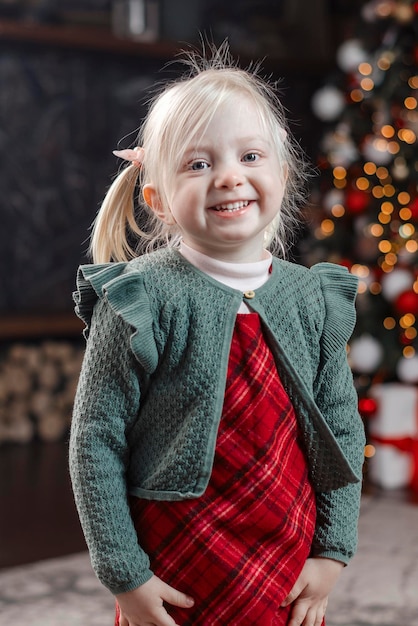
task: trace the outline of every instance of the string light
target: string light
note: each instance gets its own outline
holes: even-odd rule
[[[390,68],[391,64],[391,62],[387,56],[382,56],[379,60],[378,58],[377,64],[378,68],[382,70],[382,71],[386,71]]]
[[[324,236],[329,236],[333,234],[335,227],[334,222],[330,219],[326,219],[321,222],[321,231]]]
[[[396,265],[397,261],[397,256],[393,252],[389,252],[391,253],[386,254],[385,259],[387,266],[392,266]]]
[[[333,170],[333,175],[335,179],[340,180],[346,178],[347,172],[345,168],[341,166],[336,166]]]
[[[364,191],[368,189],[370,185],[370,183],[368,179],[364,177],[361,177],[356,180],[356,184],[357,188]]]
[[[357,103],[361,102],[364,98],[364,95],[362,91],[358,89],[353,89],[350,93],[350,97],[352,101]]]
[[[339,204],[335,204],[331,209],[331,212],[333,216],[337,218],[341,218],[345,213],[345,208],[343,205]]]
[[[382,236],[384,231],[384,230],[381,224],[380,224],[375,223],[370,226],[370,232],[373,236],[377,238]]]
[[[393,213],[394,209],[394,207],[392,203],[388,201],[386,201],[382,203],[381,208],[381,212],[385,214],[386,215],[390,215]]]
[[[416,141],[416,135],[413,130],[407,128],[403,128],[398,131],[398,136],[400,140],[406,143],[411,145],[415,143]]]
[[[412,97],[409,97],[405,98],[404,102],[405,108],[410,109],[408,110],[413,110],[417,108],[417,100],[416,98],[411,96]]]
[[[411,313],[407,313],[400,318],[399,323],[400,326],[405,329],[410,327],[414,325],[416,320],[415,316]]]
[[[365,76],[370,75],[372,72],[372,65],[366,62],[362,62],[364,63],[360,63],[358,67],[359,73]]]
[[[410,220],[412,216],[412,211],[407,207],[403,207],[399,212],[399,216],[402,220],[406,221]]]
[[[388,139],[394,136],[395,134],[395,129],[390,125],[386,125],[382,127],[381,132],[384,137]]]
[[[409,203],[411,198],[410,199],[410,194],[407,192],[404,191],[399,193],[397,198],[399,203],[400,204],[405,205]]]
[[[418,242],[417,242],[413,240],[410,240],[406,242],[405,247],[408,253],[414,254],[414,253],[418,252]]]
[[[417,336],[417,330],[414,328],[410,327],[405,330],[404,334],[407,339],[411,341],[415,339]]]
[[[392,317],[386,317],[383,322],[383,325],[386,330],[393,330],[396,326],[396,320]]]
[[[361,88],[365,91],[372,91],[374,88],[374,81],[370,78],[363,78],[360,82],[360,84]]]
[[[368,175],[372,176],[376,172],[377,168],[376,164],[372,162],[368,161],[370,162],[366,162],[363,167],[365,173]]]
[[[388,273],[392,272],[393,270],[393,266],[386,263],[385,259],[382,259],[384,260],[379,259],[379,264],[383,272]]]
[[[403,356],[406,358],[411,358],[415,356],[415,350],[413,346],[406,346],[403,350]]]
[[[383,192],[386,197],[391,197],[395,195],[396,191],[395,187],[393,185],[389,184],[385,184],[383,188]]]
[[[366,444],[366,445],[364,448],[364,456],[367,458],[371,458],[376,454],[376,450],[374,446],[371,444]]]
[[[379,222],[380,222],[383,224],[388,224],[391,220],[391,216],[383,213],[379,213],[378,218]]]
[[[407,239],[413,236],[415,232],[415,228],[412,223],[408,223],[401,225],[399,228],[399,233],[402,238]]]
[[[388,178],[389,177],[389,173],[386,167],[382,167],[382,166],[376,169],[376,175],[379,179],[384,180]]]
[[[375,281],[376,282],[372,282],[369,287],[369,290],[372,295],[377,295],[381,293],[382,289],[382,287],[380,283]]]
[[[400,151],[400,147],[398,143],[396,141],[392,141],[387,144],[387,151],[391,154],[396,154]]]

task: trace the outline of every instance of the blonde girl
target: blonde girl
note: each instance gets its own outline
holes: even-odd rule
[[[75,297],[77,314],[86,322],[87,347],[75,402],[70,447],[70,470],[78,510],[97,577],[117,598],[117,626],[234,626],[322,626],[329,593],[356,548],[364,436],[345,348],[355,322],[356,281],[345,269],[331,264],[318,264],[309,270],[283,259],[292,234],[306,171],[303,159],[287,128],[276,90],[253,70],[241,70],[231,61],[226,45],[206,59],[190,54],[187,74],[155,95],[140,132],[137,149],[115,152],[128,163],[111,186],[95,222],[91,244],[94,264],[80,267]]]

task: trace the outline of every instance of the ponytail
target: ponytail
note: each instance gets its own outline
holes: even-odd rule
[[[113,261],[127,261],[138,255],[128,241],[128,233],[143,237],[143,233],[137,224],[135,218],[134,199],[140,171],[135,165],[129,165],[116,178],[110,187],[94,222],[90,244],[89,251],[94,263],[107,263]]]

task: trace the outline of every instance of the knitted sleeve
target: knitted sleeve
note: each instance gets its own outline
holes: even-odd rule
[[[131,352],[135,339],[134,330],[139,328],[137,319],[132,325],[126,321],[130,314],[129,299],[123,298],[121,293],[125,288],[131,294],[125,283],[133,278],[121,276],[124,268],[119,264],[109,266],[91,266],[81,269],[78,278],[78,290],[75,297],[78,313],[86,322],[87,345],[74,405],[69,454],[70,472],[76,504],[95,572],[102,583],[114,594],[134,589],[145,582],[152,576],[147,555],[140,549],[129,510],[125,477],[129,457],[128,444],[129,434],[138,414],[140,398],[140,372],[153,368],[154,347],[149,337],[145,344],[148,348],[141,351],[138,358]],[[149,318],[144,325],[144,335],[148,337],[151,314],[145,315],[145,301],[139,309],[142,319]]]
[[[314,555],[332,558],[347,563],[357,549],[357,529],[360,504],[362,468],[364,457],[364,427],[358,412],[358,398],[353,382],[352,373],[347,360],[346,346],[355,325],[355,299],[358,281],[345,268],[327,263],[321,263],[310,269],[320,277],[325,311],[325,315],[321,340],[321,363],[315,386],[316,393],[315,400],[321,412],[331,429],[358,479],[358,483],[350,484],[334,491],[317,493],[317,523],[312,551]]]

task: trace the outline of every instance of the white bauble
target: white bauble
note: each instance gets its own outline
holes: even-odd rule
[[[367,161],[371,161],[378,165],[386,165],[390,163],[393,159],[393,155],[387,150],[387,146],[388,142],[382,138],[378,138],[370,134],[365,140],[362,146],[361,150],[363,155]]]
[[[383,357],[383,349],[379,341],[369,334],[365,333],[363,335],[353,340],[350,346],[349,358],[350,366],[357,372],[365,374],[373,373],[378,367]]]
[[[394,301],[401,293],[412,288],[413,280],[413,274],[407,269],[398,268],[389,273],[383,275],[382,280],[381,278],[382,293],[386,300],[390,302]]]
[[[331,85],[326,85],[318,90],[314,95],[311,103],[313,111],[318,118],[324,121],[331,121],[337,118],[343,110],[345,106],[345,98],[341,91]]]
[[[338,48],[336,57],[338,65],[343,71],[348,72],[356,71],[360,63],[368,61],[368,55],[362,46],[361,41],[356,39],[350,39],[346,41]]]
[[[415,357],[409,358],[403,357],[398,361],[396,370],[398,377],[402,382],[409,383],[418,383],[418,356],[413,356]]]
[[[332,209],[335,205],[339,204],[343,205],[344,201],[344,195],[343,191],[336,189],[331,189],[324,194],[322,201],[323,206],[327,213],[331,213]]]
[[[376,6],[376,2],[373,0],[372,1],[365,4],[361,9],[361,15],[364,21],[371,23],[376,22],[377,20]]]

